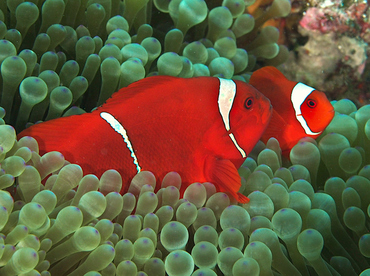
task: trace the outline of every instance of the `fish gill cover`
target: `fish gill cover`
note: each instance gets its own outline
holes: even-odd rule
[[[84,175],[79,165],[68,163],[59,152],[51,152],[39,157],[36,139],[27,136],[17,141],[13,126],[20,130],[24,128],[24,124],[89,111],[119,88],[150,75],[165,74],[187,77],[209,75],[246,80],[256,64],[275,65],[283,63],[288,56],[287,47],[277,44],[279,33],[275,27],[260,27],[266,19],[287,15],[291,9],[288,1],[276,0],[265,10],[263,2],[255,5],[261,8],[255,13],[250,1],[224,1],[221,6],[215,1],[198,1],[75,1],[48,0],[28,2],[1,1],[0,9],[1,106],[8,110],[1,109],[0,142],[0,206],[0,275],[260,275],[369,275],[370,239],[369,229],[370,201],[370,110],[368,105],[360,108],[347,99],[332,102],[336,113],[332,122],[318,140],[302,139],[290,152],[290,162],[282,157],[277,140],[271,139],[264,145],[260,143],[239,169],[243,184],[240,191],[251,199],[249,204],[240,205],[209,183],[195,183],[186,189],[183,198],[179,198],[181,176],[172,171],[164,178],[159,192],[153,193],[157,181],[152,173],[144,171],[134,176],[127,194],[120,195],[121,177],[115,170],[109,170],[99,179],[93,175]],[[367,59],[362,54],[354,70]],[[44,185],[40,182],[52,173]],[[299,72],[289,67],[285,72]],[[353,45],[357,40],[346,39]],[[244,13],[246,6],[251,13]],[[366,100],[365,93],[359,99]]]

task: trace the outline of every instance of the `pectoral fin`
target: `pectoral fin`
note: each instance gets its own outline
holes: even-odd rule
[[[227,192],[233,196],[241,203],[248,203],[249,199],[242,194],[238,192],[241,186],[241,179],[236,168],[233,163],[229,160],[225,159],[219,159],[211,156],[206,158],[205,165],[205,175],[207,179],[218,187],[220,191]]]

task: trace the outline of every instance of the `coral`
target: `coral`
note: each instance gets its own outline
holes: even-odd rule
[[[208,7],[207,2],[202,0],[160,1],[87,1],[66,3],[60,0],[45,0],[36,4],[32,2],[8,2],[0,7],[1,14],[0,21],[0,69],[2,77],[0,81],[0,104],[7,112],[4,121],[15,126],[18,131],[24,129],[27,122],[33,123],[60,117],[74,106],[78,106],[88,111],[103,103],[117,90],[145,77],[158,74],[185,77],[208,75],[245,80],[242,73],[251,71],[258,62],[268,60],[275,64],[282,63],[288,56],[283,46],[278,47],[278,35],[264,41],[257,36],[262,24],[271,17],[284,17],[290,12],[290,3],[286,0],[275,0],[266,11],[255,18],[245,12],[247,4],[242,0],[223,1],[221,6]],[[33,88],[29,78],[39,78],[46,83],[47,92],[44,98],[45,86]],[[22,96],[21,87],[25,91],[34,91],[35,95],[29,93],[28,101]]]
[[[291,21],[296,20],[296,25],[292,22],[290,28],[296,28],[296,34],[289,39],[293,49],[288,60],[281,69],[285,73],[292,79],[306,83],[328,94],[331,99],[349,98],[360,105],[369,103],[367,79],[369,64],[367,57],[369,50],[369,7],[367,3],[362,1],[341,1],[320,0],[303,2],[296,1],[296,5],[302,5],[303,13],[300,18],[296,12],[296,19],[292,17]]]
[[[99,179],[93,175],[84,175],[79,165],[68,163],[59,152],[51,152],[39,157],[37,141],[30,137],[24,137],[17,142],[15,129],[2,120],[0,127],[0,243],[0,275],[7,275],[203,275],[258,275],[367,275],[370,269],[369,256],[370,165],[366,165],[370,159],[370,142],[368,132],[370,119],[369,104],[358,109],[350,100],[340,100],[332,103],[336,112],[336,117],[317,141],[304,138],[290,152],[290,161],[283,158],[277,140],[271,138],[266,145],[258,145],[254,151],[255,159],[249,156],[239,170],[244,182],[241,192],[251,198],[248,204],[238,204],[224,193],[217,192],[212,183],[194,183],[186,189],[184,196],[180,199],[181,176],[174,172],[168,173],[161,184],[161,189],[154,193],[155,178],[152,173],[143,171],[135,176],[126,194],[119,195],[122,184],[121,176],[114,170],[108,170]],[[5,116],[4,110],[0,109],[1,118]],[[342,125],[349,125],[348,130]]]

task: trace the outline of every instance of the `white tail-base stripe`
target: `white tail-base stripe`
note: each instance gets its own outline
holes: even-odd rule
[[[229,117],[232,106],[235,98],[236,92],[236,84],[231,80],[220,78],[219,77],[220,85],[218,100],[218,103],[219,111],[221,115],[226,131],[230,131],[230,124]],[[230,132],[229,136],[237,149],[239,151],[243,158],[245,158],[246,154],[244,150],[239,146],[233,134],[231,133]]]
[[[101,112],[100,115],[114,130],[122,136],[127,147],[130,150],[131,154],[132,159],[133,157],[133,163],[135,164],[138,174],[141,170],[141,166],[140,168],[138,161],[137,156],[136,156],[131,143],[129,139],[126,131],[124,128],[116,118],[110,114],[106,112]]]
[[[302,116],[301,111],[301,106],[302,104],[305,100],[315,89],[302,83],[297,83],[294,87],[291,94],[291,102],[292,102],[295,113],[296,118],[301,125],[307,135],[318,135],[322,132],[312,132],[307,123],[304,117]]]

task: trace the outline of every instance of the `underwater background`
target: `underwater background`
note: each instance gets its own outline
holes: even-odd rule
[[[369,21],[370,11],[366,1],[336,0],[330,1],[246,0],[203,1],[199,0],[32,0],[0,0],[0,183],[0,275],[289,275],[370,275],[370,104],[370,74],[368,57],[370,36]],[[241,192],[250,198],[249,204],[240,204],[215,188],[212,183],[194,183],[187,188],[183,198],[178,197],[182,176],[172,171],[164,178],[159,191],[154,194],[155,172],[142,171],[135,176],[126,195],[119,195],[122,184],[121,176],[116,170],[109,170],[98,179],[95,175],[84,175],[80,167],[69,163],[58,151],[39,156],[37,140],[27,137],[17,140],[16,136],[27,124],[90,111],[101,104],[117,90],[145,77],[159,74],[188,78],[198,76],[216,76],[248,81],[252,71],[267,65],[277,66],[290,80],[300,81],[326,92],[336,112],[334,119],[318,139],[303,139],[292,149],[289,160],[282,156],[277,139],[258,144],[239,170],[242,181]],[[51,174],[44,186],[40,183]]]

